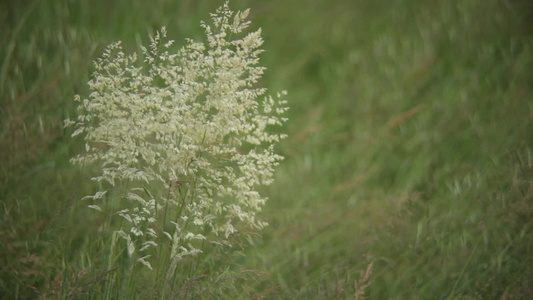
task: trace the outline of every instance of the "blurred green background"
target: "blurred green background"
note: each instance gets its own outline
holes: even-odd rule
[[[261,64],[268,68],[261,84],[273,93],[287,89],[290,108],[286,131],[290,136],[277,149],[286,159],[277,170],[275,183],[261,191],[270,198],[261,215],[270,224],[252,246],[238,252],[227,267],[261,271],[262,276],[243,282],[236,298],[255,299],[355,299],[355,282],[371,262],[374,267],[364,294],[370,299],[533,299],[533,3],[527,0],[386,1],[366,0],[284,0],[256,1],[232,0],[229,6],[235,10],[251,9],[252,30],[261,27],[265,41]],[[62,125],[63,120],[76,114],[74,94],[87,95],[92,63],[109,43],[121,39],[128,52],[149,41],[148,35],[166,25],[170,37],[182,46],[185,38],[203,39],[199,22],[206,19],[223,1],[179,0],[95,0],[1,1],[0,6],[0,268],[0,295],[1,299],[66,298],[70,292],[89,287],[71,298],[90,296],[91,281],[103,270],[97,260],[98,249],[87,250],[87,236],[98,234],[98,224],[80,199],[94,188],[87,175],[67,160],[83,150],[81,139],[72,139]]]

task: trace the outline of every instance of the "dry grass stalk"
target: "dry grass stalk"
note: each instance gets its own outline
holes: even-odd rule
[[[363,297],[365,289],[366,288],[370,285],[370,281],[369,283],[368,281],[373,269],[373,263],[370,263],[367,267],[366,271],[361,271],[361,275],[360,279],[355,281],[354,283],[355,291],[355,300],[362,300],[366,298],[364,297]]]

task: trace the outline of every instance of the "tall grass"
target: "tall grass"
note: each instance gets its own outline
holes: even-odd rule
[[[218,276],[200,272],[174,291],[177,298],[186,298],[203,291],[206,298],[355,299],[357,287],[367,285],[362,296],[372,299],[529,299],[532,295],[532,148],[533,43],[531,29],[532,5],[527,1],[343,1],[231,1],[236,9],[252,8],[250,17],[263,31],[266,52],[261,56],[268,69],[263,80],[266,88],[289,90],[289,137],[279,147],[286,159],[277,171],[274,185],[259,191],[270,198],[261,215],[270,225],[257,236],[243,237],[224,262],[215,266]],[[142,1],[54,1],[0,3],[0,58],[2,62],[0,81],[0,198],[0,293],[3,299],[54,298],[150,297],[151,274],[141,270],[134,273],[108,266],[111,238],[101,235],[102,217],[90,211],[78,200],[96,188],[85,180],[90,169],[79,170],[67,160],[84,146],[70,139],[61,122],[74,115],[73,94],[86,94],[92,61],[111,41],[122,40],[128,50],[146,42],[145,37],[164,25],[174,40],[203,35],[197,22],[221,4],[209,1],[157,1],[149,5]],[[108,282],[127,280],[129,275],[148,285],[113,290]],[[365,282],[363,272],[372,262],[373,270]],[[117,260],[125,254],[117,250]]]

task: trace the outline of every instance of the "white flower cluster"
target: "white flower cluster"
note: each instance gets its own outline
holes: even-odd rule
[[[71,160],[79,164],[94,163],[101,167],[102,172],[92,180],[123,188],[122,196],[108,197],[106,188],[87,198],[97,200],[106,197],[121,209],[117,212],[130,226],[116,233],[128,242],[128,253],[142,252],[156,245],[157,237],[166,236],[171,241],[173,261],[201,252],[198,241],[228,244],[228,238],[242,226],[260,229],[266,224],[255,217],[266,199],[255,190],[258,186],[272,183],[274,168],[283,158],[274,153],[274,145],[285,135],[273,132],[273,127],[282,125],[287,119],[281,116],[287,110],[286,101],[281,99],[286,93],[278,93],[277,97],[263,96],[267,89],[256,86],[265,69],[258,65],[262,45],[261,30],[241,35],[251,22],[245,20],[250,10],[233,13],[226,3],[211,15],[212,24],[201,22],[207,37],[206,44],[188,39],[186,45],[177,51],[172,51],[173,41],[164,41],[166,33],[165,27],[152,38],[149,48],[141,48],[142,63],[135,54],[125,56],[119,43],[111,44],[95,63],[95,71],[89,83],[91,92],[87,99],[76,96],[79,106],[79,115],[76,121],[66,120],[66,126],[75,126],[74,136],[84,134],[87,151]],[[149,267],[148,257],[138,253],[139,261]],[[91,208],[102,209],[96,203]]]

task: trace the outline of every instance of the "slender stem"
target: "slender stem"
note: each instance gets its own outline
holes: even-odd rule
[[[205,242],[205,238],[201,243],[200,250],[201,251],[197,256],[196,263],[197,267],[200,262],[200,259],[203,253]],[[204,238],[207,234],[207,224],[204,224],[203,232]],[[203,214],[205,215],[209,215],[211,211],[211,207],[209,207],[207,214]]]
[[[449,296],[448,299],[452,299],[453,296],[456,288],[466,269],[469,263],[479,244],[481,240],[481,238],[479,238],[470,255],[467,260],[467,261],[464,265],[462,270],[451,291]]]
[[[156,276],[156,280],[154,283],[154,290],[159,280],[160,282],[160,277],[162,273],[161,271],[162,269],[166,264],[164,263],[166,259],[167,255],[163,255],[163,240],[159,241],[159,265],[157,268]],[[172,182],[169,181],[168,193],[167,194],[166,200],[161,227],[161,232],[165,231],[166,218],[168,209],[168,204],[170,200],[171,187],[172,183]],[[164,293],[165,286],[166,284],[163,285],[163,290],[162,292]],[[157,207],[156,209],[156,215],[157,213]],[[157,214],[156,217],[157,219]]]
[[[163,219],[161,230],[164,231],[166,222],[167,211],[168,209],[168,205],[170,201],[170,196],[171,192],[172,182],[169,182],[168,192],[167,194],[165,206],[164,210]]]

